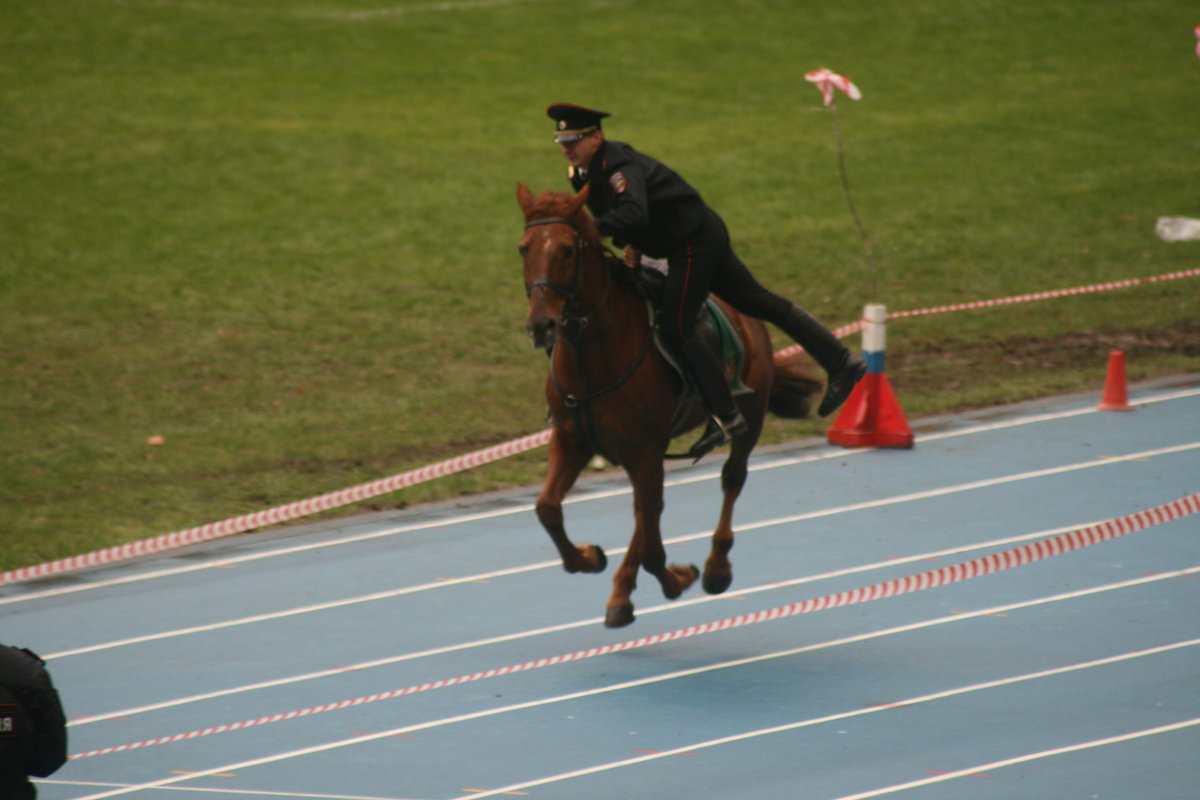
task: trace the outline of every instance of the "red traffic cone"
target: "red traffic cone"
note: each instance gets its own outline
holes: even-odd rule
[[[827,439],[830,443],[850,447],[912,448],[914,443],[914,437],[885,372],[868,371],[855,387],[832,427],[827,432]]]
[[[913,448],[914,437],[885,372],[886,306],[873,304],[866,306],[864,312],[863,345],[868,371],[855,387],[827,434],[828,442],[848,447]]]
[[[1109,356],[1108,366],[1102,401],[1095,407],[1100,410],[1117,411],[1130,411],[1135,409],[1128,402],[1126,380],[1125,359],[1123,351],[1111,351]]]

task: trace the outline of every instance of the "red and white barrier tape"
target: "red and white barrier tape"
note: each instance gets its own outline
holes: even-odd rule
[[[206,541],[294,519],[363,500],[485,464],[523,452],[547,445],[551,434],[547,430],[476,452],[368,483],[266,510],[82,555],[0,573],[0,585],[56,574],[72,570],[114,562]]]
[[[1196,268],[1142,278],[1138,278],[1095,284],[1087,286],[1054,290],[994,299],[946,305],[922,309],[887,313],[888,320],[909,317],[926,316],[944,313],[992,308],[1021,303],[1103,292],[1184,278],[1200,276],[1200,268]],[[861,320],[835,330],[834,335],[840,338],[859,331],[864,324]],[[794,345],[777,352],[774,356],[777,360],[803,350],[799,345]]]
[[[318,512],[364,500],[544,446],[549,443],[550,431],[545,431],[432,465],[357,486],[266,510],[107,549],[0,573],[0,585],[45,577],[83,568],[107,564],[206,541],[300,518]],[[888,319],[1001,306],[1016,303],[1120,289],[1150,283],[1200,276],[1200,268],[1160,275],[1003,298],[891,313]],[[840,339],[861,330],[862,320],[832,331]],[[774,353],[776,361],[803,350],[798,344]]]
[[[252,727],[419,693],[427,691],[581,660],[705,634],[919,591],[966,580],[1037,561],[1123,536],[1130,533],[1200,512],[1199,492],[1168,503],[1123,517],[1116,518],[1010,550],[931,571],[779,607],[622,642],[452,678],[440,680],[304,709],[127,744],[103,748],[71,755],[72,760],[136,749]]]
[[[927,309],[889,313],[889,318],[929,315],[957,311],[994,307],[1019,303],[1123,289],[1140,285],[1168,281],[1183,278],[1200,276],[1200,268],[1196,268],[1154,276],[1102,283],[1081,287],[1064,289],[997,299],[947,305]]]

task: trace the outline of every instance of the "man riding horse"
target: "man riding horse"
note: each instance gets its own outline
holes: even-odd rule
[[[625,249],[625,264],[636,267],[642,254],[667,261],[668,271],[660,323],[661,335],[682,357],[711,416],[706,430],[689,452],[695,459],[747,431],[747,422],[735,404],[718,359],[693,334],[702,304],[710,292],[746,315],[773,323],[799,344],[828,372],[827,390],[817,413],[824,418],[842,405],[866,370],[865,363],[802,308],[763,287],[735,254],[724,222],[677,172],[625,143],[604,138],[600,122],[611,114],[561,102],[548,107],[547,115],[556,122],[555,140],[570,165],[569,179],[576,192],[590,184],[587,203],[600,233]]]

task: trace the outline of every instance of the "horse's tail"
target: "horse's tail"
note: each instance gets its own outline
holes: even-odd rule
[[[774,366],[774,376],[772,388],[768,401],[768,410],[777,416],[787,419],[799,419],[807,417],[814,407],[816,399],[824,389],[824,382],[810,375],[806,369],[807,358],[802,350],[775,360]]]

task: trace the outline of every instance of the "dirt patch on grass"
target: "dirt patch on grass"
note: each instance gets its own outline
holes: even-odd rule
[[[1082,370],[1104,370],[1110,350],[1119,350],[1125,353],[1127,363],[1135,367],[1141,357],[1158,357],[1168,354],[1200,359],[1200,321],[1188,321],[1172,329],[1152,331],[1109,328],[1047,339],[1017,336],[994,342],[959,342],[942,340],[919,343],[903,352],[888,353],[886,369],[892,381],[923,392],[951,392],[979,382],[980,375],[1009,376],[1020,373],[1061,375]]]

